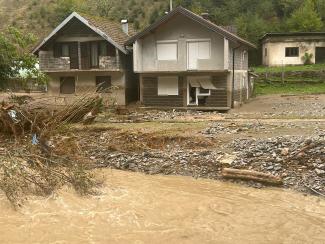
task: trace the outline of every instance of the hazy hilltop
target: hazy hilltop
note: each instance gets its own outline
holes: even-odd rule
[[[181,5],[197,13],[209,12],[211,21],[221,25],[233,25],[237,27],[239,35],[253,42],[257,43],[259,37],[266,32],[285,31],[324,31],[325,23],[325,0],[173,0],[175,6]],[[134,24],[135,28],[140,30],[164,14],[169,8],[169,0],[0,0],[0,28],[10,25],[15,26],[29,32],[36,34],[39,38],[43,37],[73,11],[83,12],[88,14],[101,16],[119,21],[125,18]]]

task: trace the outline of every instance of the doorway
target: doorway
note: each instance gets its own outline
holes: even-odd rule
[[[318,63],[325,63],[325,47],[316,47],[315,63],[317,64]]]

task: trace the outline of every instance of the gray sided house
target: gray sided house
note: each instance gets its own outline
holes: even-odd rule
[[[134,72],[140,73],[140,100],[144,106],[155,107],[181,107],[201,109],[228,110],[235,104],[244,103],[251,95],[251,86],[248,71],[248,50],[256,46],[242,39],[236,35],[202,17],[191,12],[183,7],[178,7],[153,24],[129,39],[126,44],[133,45],[133,58]]]
[[[128,26],[127,21],[120,24],[102,18],[84,15],[80,15],[74,12],[68,17],[43,40],[33,51],[39,58],[40,69],[48,75],[50,79],[48,87],[48,92],[52,95],[69,96],[95,90],[99,85],[102,89],[114,86],[112,95],[118,105],[125,105],[129,102],[137,99],[138,88],[137,87],[138,81],[132,70],[132,56],[125,48],[124,43],[133,33]]]

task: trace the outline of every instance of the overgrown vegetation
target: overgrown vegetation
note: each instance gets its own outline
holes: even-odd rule
[[[211,20],[220,25],[235,25],[240,35],[245,38],[253,42],[257,43],[259,38],[266,32],[283,31],[319,31],[324,30],[325,16],[325,1],[321,0],[210,0],[174,0],[174,7],[181,5],[199,14],[202,12],[209,12]],[[28,0],[24,1],[20,0],[3,0],[2,3],[5,10],[0,13],[0,19],[5,19],[8,21],[2,21],[2,28],[5,25],[17,25],[35,33],[45,35],[44,29],[50,30],[65,18],[72,11],[86,12],[86,13],[110,18],[118,21],[124,18],[128,19],[135,24],[135,27],[141,29],[154,21],[160,16],[164,15],[165,11],[169,11],[169,0],[152,0],[149,2],[145,0],[123,0],[119,1],[109,0],[59,0],[55,1],[51,0]]]
[[[258,74],[261,74],[269,72],[270,73],[292,72],[307,71],[321,71],[325,70],[325,65],[323,64],[314,64],[310,65],[301,65],[289,66],[291,65],[285,66],[281,66],[269,67],[261,66],[252,68],[253,71]]]
[[[7,82],[11,79],[19,78],[27,80],[33,78],[40,82],[46,82],[46,76],[38,70],[36,66],[37,60],[35,56],[29,52],[30,46],[35,43],[35,38],[30,34],[21,32],[17,29],[13,27],[9,27],[0,33],[0,88]]]
[[[289,82],[287,81],[283,83],[279,81],[274,81],[272,82],[256,82],[255,85],[255,95],[260,95],[281,94],[290,94],[294,95],[305,94],[325,94],[325,82],[316,81],[314,82],[310,81],[308,82],[304,81],[298,82],[300,81],[293,81]]]

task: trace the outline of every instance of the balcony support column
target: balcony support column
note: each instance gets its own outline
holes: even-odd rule
[[[81,66],[81,45],[79,41],[78,43],[78,57],[79,69],[80,71],[82,67]]]
[[[120,60],[119,51],[116,47],[115,49],[116,55],[116,65],[118,69],[122,68],[120,66]]]

